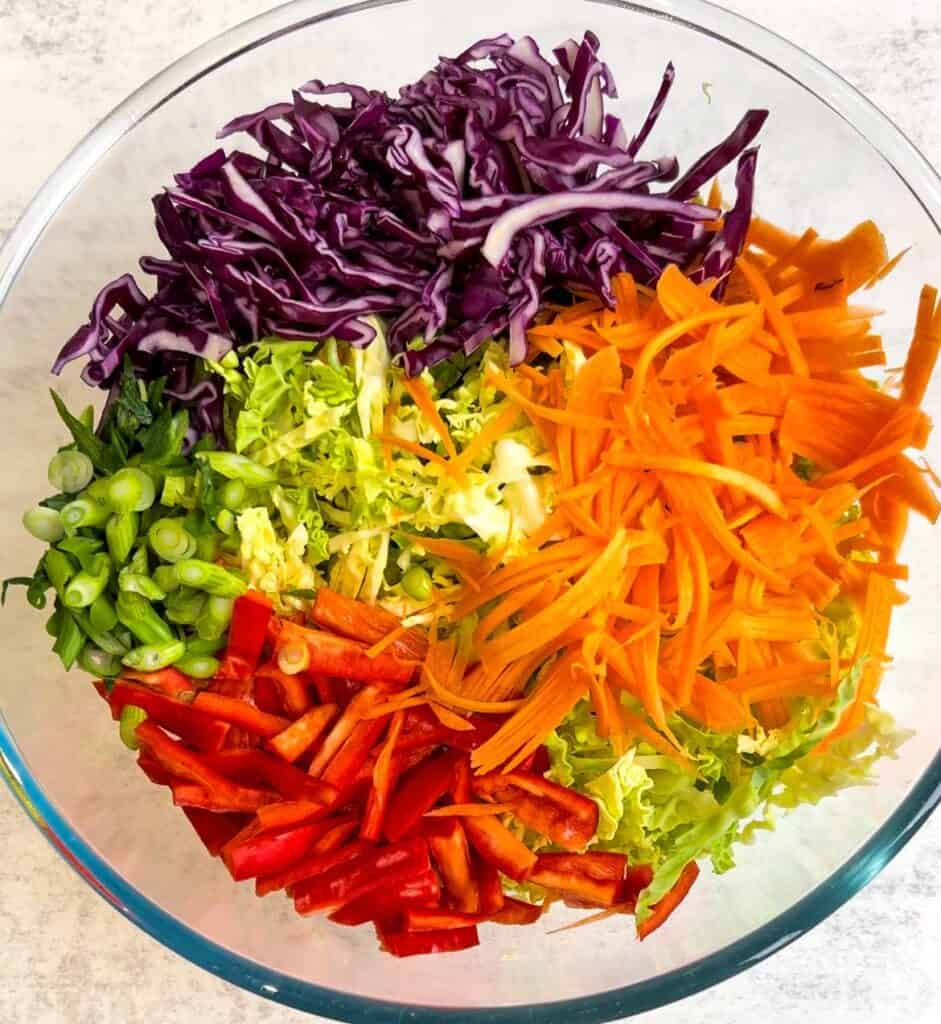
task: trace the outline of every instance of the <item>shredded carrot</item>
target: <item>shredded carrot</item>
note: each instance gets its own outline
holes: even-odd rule
[[[431,396],[423,380],[419,377],[406,377],[403,381],[404,387],[427,422],[433,428],[440,438],[449,458],[454,461],[457,457],[457,451],[449,430],[437,409]]]
[[[401,438],[391,434],[380,434],[375,437],[381,444],[390,448],[396,448],[408,452],[436,465],[446,467],[446,460],[437,453],[416,442]]]

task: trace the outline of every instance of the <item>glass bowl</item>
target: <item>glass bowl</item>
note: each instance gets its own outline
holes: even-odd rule
[[[941,795],[941,719],[940,546],[925,524],[915,521],[907,543],[912,600],[898,611],[891,642],[895,660],[883,689],[886,707],[918,732],[880,772],[879,783],[793,814],[741,854],[739,868],[720,879],[707,872],[681,911],[650,941],[637,945],[624,918],[552,936],[561,918],[527,929],[488,927],[481,947],[460,954],[400,961],[379,953],[372,932],[298,918],[284,899],[256,900],[249,886],[235,887],[219,863],[208,858],[184,819],[135,767],[93,689],[78,673],[66,677],[51,654],[41,620],[18,595],[2,612],[5,670],[0,686],[0,766],[28,812],[72,865],[120,911],[166,945],[231,982],[296,1007],[349,1021],[602,1021],[646,1010],[693,993],[755,963],[811,928],[870,880],[922,823]],[[890,251],[914,247],[899,269],[876,293],[891,367],[908,342],[921,278],[941,266],[941,182],[905,137],[849,85],[798,49],[751,23],[698,0],[654,0],[648,3],[520,0],[365,2],[331,10],[322,1],[298,0],[232,30],[168,68],[123,103],[86,138],[39,192],[0,256],[1,428],[6,456],[0,523],[4,575],[29,571],[40,553],[19,528],[19,513],[43,492],[47,453],[62,434],[45,396],[53,353],[84,317],[98,286],[157,249],[148,197],[212,147],[215,129],[233,116],[280,98],[306,79],[353,80],[392,89],[473,40],[503,31],[532,34],[544,47],[594,29],[621,88],[615,108],[629,126],[640,121],[667,60],[677,63],[678,86],[647,148],[695,157],[724,135],[748,106],[767,106],[773,113],[761,137],[758,210],[797,231],[813,224],[823,234],[841,234],[858,220],[874,215],[887,233]],[[68,401],[85,403],[89,395],[73,374],[60,383]],[[941,384],[928,394],[929,411],[941,410]]]

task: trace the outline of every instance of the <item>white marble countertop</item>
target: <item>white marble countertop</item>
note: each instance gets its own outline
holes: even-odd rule
[[[0,788],[0,1020],[6,1024],[186,1024],[200,1019],[230,1024],[246,1021],[293,1024],[314,1019],[233,988],[169,952],[120,917],[66,866],[24,815],[4,786]],[[263,0],[0,0],[0,241],[38,186],[87,130],[139,83],[186,51],[237,22],[275,5]],[[832,1024],[855,1024],[866,1019],[925,1024],[941,1020],[941,984],[937,973],[941,946],[941,816],[936,815],[873,884],[809,935],[747,973],[674,1006],[634,1019],[645,1024],[698,1021],[744,1024],[758,1017],[773,1024],[799,1024],[824,1017]],[[760,0],[726,0],[726,6],[758,20],[802,45],[854,83],[899,124],[937,167],[941,163],[941,7],[936,0],[790,0],[782,5]]]

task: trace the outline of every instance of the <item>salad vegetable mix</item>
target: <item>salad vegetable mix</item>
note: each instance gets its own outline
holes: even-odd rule
[[[868,220],[836,240],[788,232],[752,214],[763,111],[749,111],[725,139],[681,174],[675,157],[639,158],[675,78],[670,64],[649,113],[633,134],[604,106],[617,90],[592,33],[543,55],[529,37],[484,39],[392,96],[357,86],[310,81],[286,101],[234,120],[220,134],[248,133],[264,155],[216,150],[153,200],[166,257],[141,260],[157,287],[149,299],[129,274],[107,285],[53,367],[84,359],[83,380],[108,392],[100,416],[53,401],[70,437],[48,465],[52,494],[24,515],[24,527],[46,547],[32,576],[12,578],[35,608],[52,607],[47,627],[63,665],[89,671],[142,770],[181,807],[208,851],[261,895],[286,890],[300,914],[326,913],[338,926],[374,925],[382,948],[398,957],[477,946],[481,924],[532,925],[556,902],[587,911],[566,927],[632,914],[641,939],[663,924],[691,890],[705,861],[718,874],[783,811],[872,781],[874,765],[907,738],[877,703],[893,608],[905,600],[900,551],[910,513],[936,521],[941,510],[927,465],[909,454],[925,447],[932,424],[921,407],[941,344],[941,303],[925,285],[905,366],[878,382],[863,373],[886,362],[873,310],[855,297],[893,269],[881,232]],[[715,175],[734,162],[735,197],[727,204]]]

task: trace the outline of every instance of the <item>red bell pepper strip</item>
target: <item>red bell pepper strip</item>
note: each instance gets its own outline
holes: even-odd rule
[[[218,757],[218,754],[201,755],[190,750],[178,741],[172,739],[149,718],[136,727],[136,735],[140,746],[159,762],[164,769],[171,774],[194,783],[211,794],[231,794],[238,788],[223,774],[213,768],[207,758]]]
[[[264,712],[240,699],[205,691],[197,696],[193,703],[194,707],[203,711],[210,716],[230,723],[264,738],[271,739],[292,724],[288,719]]]
[[[529,903],[509,897],[505,897],[503,907],[498,911],[490,916],[488,920],[494,923],[506,925],[530,925],[539,919],[543,912],[543,906]]]
[[[536,856],[495,817],[466,817],[463,822],[463,826],[470,842],[482,859],[491,864],[511,878],[518,881],[526,879],[536,863]]]
[[[269,661],[257,669],[255,674],[256,690],[259,680],[264,679],[273,683],[279,692],[281,702],[288,713],[293,717],[298,717],[310,709],[311,703],[306,674],[289,674],[282,671],[275,662]]]
[[[122,670],[121,677],[117,682],[128,681],[140,683],[167,696],[190,701],[197,691],[197,687],[192,679],[173,667],[151,672],[138,672],[126,668]]]
[[[250,679],[250,688],[248,692],[240,695],[242,699],[247,700],[261,712],[291,720],[296,716],[290,715],[283,699],[282,691],[274,679],[268,676],[260,676],[256,674]]]
[[[325,676],[318,674],[313,674],[308,677],[317,693],[318,700],[322,704],[331,704],[335,703],[339,704],[337,681]]]
[[[479,894],[479,912],[488,917],[498,912],[504,907],[505,897],[499,871],[493,864],[488,863],[477,856],[475,860],[475,873]]]
[[[405,909],[403,917],[403,930],[409,932],[423,932],[470,927],[483,922],[486,918],[481,915],[465,913],[458,911],[446,909],[415,907],[410,907]]]
[[[256,784],[261,783],[269,785],[288,801],[307,800],[331,807],[339,796],[335,788],[317,779],[312,779],[299,768],[263,751],[255,749],[234,749],[206,755],[206,763],[223,775],[239,782]]]
[[[140,750],[137,761],[139,767],[153,784],[161,786],[169,786],[175,783],[187,781],[176,776],[166,770],[160,762],[145,750]]]
[[[322,775],[323,781],[342,792],[355,781],[357,775],[386,728],[388,715],[381,718],[362,720],[355,725],[350,735],[327,766]]]
[[[356,831],[357,823],[351,819],[338,823],[331,823],[331,827],[313,844],[307,856],[287,870],[256,879],[256,896],[263,896],[278,890],[290,889],[295,885],[344,863],[354,860],[371,847],[358,839],[346,844],[347,839]]]
[[[318,592],[311,613],[312,620],[321,628],[373,646],[402,625],[394,614],[383,609],[339,594],[327,588],[321,588]],[[409,629],[389,645],[389,650],[401,658],[422,661],[427,653],[427,640],[420,631]]]
[[[474,779],[473,788],[478,795],[512,806],[514,816],[525,825],[550,839],[556,845],[568,850],[583,850],[593,839],[597,828],[599,809],[595,800],[529,772],[515,771],[507,773],[494,773]]]
[[[619,905],[624,905],[627,911],[633,913],[637,900],[642,892],[651,882],[653,878],[653,870],[649,865],[627,866],[624,878],[621,882],[617,899]]]
[[[538,867],[542,870],[551,870],[559,872],[575,872],[597,881],[623,881],[629,864],[626,855],[619,853],[598,851],[578,854],[570,853],[544,853],[539,856]]]
[[[481,905],[466,835],[459,821],[452,819],[426,820],[423,827],[434,862],[438,870],[451,903],[459,910],[468,913],[476,913]]]
[[[309,710],[280,733],[267,742],[267,747],[288,761],[295,761],[314,745],[339,712],[336,704],[328,704]]]
[[[222,851],[222,858],[234,881],[240,881],[283,871],[300,861],[308,852],[319,835],[318,823],[287,830],[258,834],[256,827],[252,825],[231,840]]]
[[[217,812],[254,813],[262,806],[278,799],[275,794],[262,790],[239,787],[223,792],[207,790],[194,783],[181,782],[170,784],[175,806],[197,808]]]
[[[211,686],[212,691],[232,696],[244,696],[250,688],[253,672],[251,665],[243,658],[237,654],[227,651],[222,654],[219,667],[213,679]]]
[[[398,886],[377,890],[347,904],[328,915],[330,921],[343,925],[354,926],[373,921],[398,928],[404,910],[410,906],[437,907],[441,898],[441,886],[435,871],[425,871],[403,880]]]
[[[402,729],[404,714],[400,711],[393,715],[387,736],[373,767],[371,778],[372,784],[367,800],[360,832],[361,838],[377,843],[381,838],[387,807],[397,775],[394,763],[395,748]]]
[[[142,708],[155,723],[178,737],[188,745],[200,751],[217,751],[221,749],[230,729],[229,723],[221,722],[188,704],[138,683],[119,680],[114,686],[108,699],[114,717],[118,719],[124,707],[131,705]]]
[[[261,831],[267,831],[295,827],[323,819],[329,810],[321,804],[307,800],[298,801],[284,801],[268,805],[258,810],[257,821]]]
[[[423,837],[368,851],[355,860],[293,886],[295,909],[302,915],[334,909],[378,888],[400,884],[405,878],[431,868],[427,844]]]
[[[453,952],[480,945],[476,926],[427,932],[393,932],[377,924],[376,929],[382,948],[393,955],[399,957],[435,953]]]
[[[381,691],[378,687],[368,686],[362,689],[350,702],[324,739],[309,766],[309,774],[316,779],[321,776],[331,761],[349,737],[365,712],[381,699]]]
[[[469,756],[460,759],[455,763],[452,782],[451,794],[455,803],[472,803],[472,771]]]
[[[362,643],[319,630],[309,629],[285,622],[282,626],[279,642],[306,643],[310,656],[308,670],[312,673],[367,682],[383,682],[403,685],[411,680],[417,666],[413,660],[405,661],[388,652],[383,652],[372,658],[367,655],[368,646]]]
[[[452,786],[454,766],[461,756],[459,752],[447,751],[436,755],[418,765],[403,776],[388,805],[384,830],[387,838],[394,842],[417,830],[426,811],[430,810]]]
[[[212,857],[219,855],[223,847],[251,822],[250,816],[244,814],[212,812],[192,807],[184,807],[183,812]]]
[[[535,866],[529,876],[529,881],[560,892],[566,896],[566,902],[570,902],[569,897],[574,897],[574,905],[587,904],[593,906],[611,907],[617,904],[621,884],[619,879],[598,879],[573,868],[560,866],[550,859],[553,855],[539,856]]]
[[[660,901],[651,908],[650,914],[644,921],[637,924],[637,930],[638,938],[642,940],[662,925],[685,898],[699,875],[700,871],[698,866],[694,861],[686,865],[674,886]]]
[[[248,591],[235,600],[231,622],[229,627],[227,653],[240,659],[246,664],[249,674],[253,673],[259,662],[266,639],[268,625],[273,613],[272,603],[268,598],[256,591]]]

